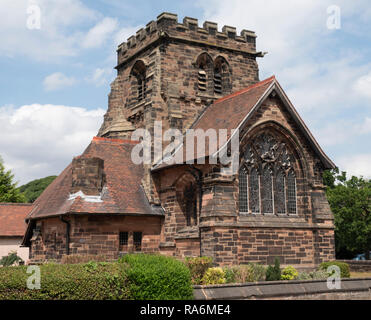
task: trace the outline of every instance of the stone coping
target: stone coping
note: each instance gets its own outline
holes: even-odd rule
[[[366,292],[371,290],[371,278],[354,278],[350,279],[341,279],[341,289],[329,289],[327,286],[327,280],[304,280],[300,281],[296,280],[286,281],[272,281],[238,284],[230,284],[203,286],[194,286],[194,295],[196,300],[229,300],[252,299],[264,299],[294,296],[304,296],[316,294],[350,292]]]

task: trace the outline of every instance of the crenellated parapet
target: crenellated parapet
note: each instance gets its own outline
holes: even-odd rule
[[[152,21],[147,24],[145,28],[142,28],[136,32],[136,34],[128,38],[126,42],[121,43],[118,47],[117,51],[118,55],[118,67],[134,57],[147,47],[153,45],[162,39],[166,38],[173,41],[193,43],[195,45],[215,47],[231,51],[238,51],[257,56],[264,56],[261,52],[256,52],[256,36],[255,32],[247,30],[242,30],[238,36],[235,27],[228,26],[224,26],[220,32],[218,29],[218,24],[214,22],[205,21],[202,27],[199,26],[198,19],[187,17],[183,18],[183,23],[178,23],[178,15],[165,12],[158,16],[156,21]]]

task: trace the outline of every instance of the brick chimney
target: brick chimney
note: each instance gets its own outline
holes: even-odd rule
[[[100,195],[103,188],[105,182],[104,165],[104,160],[97,158],[91,158],[75,157],[72,162],[72,184],[71,193],[75,193],[81,191],[86,195]]]

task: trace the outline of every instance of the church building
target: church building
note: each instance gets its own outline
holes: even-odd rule
[[[28,227],[22,244],[30,247],[30,261],[60,260],[67,255],[104,255],[112,259],[129,252],[157,253],[182,258],[189,256],[210,256],[219,266],[254,262],[270,265],[277,256],[282,264],[309,267],[334,259],[334,218],[325,195],[322,172],[336,167],[323,151],[274,76],[260,81],[257,60],[265,55],[256,50],[256,34],[246,29],[237,35],[235,27],[224,26],[220,32],[216,23],[206,21],[201,28],[197,19],[186,17],[180,24],[176,14],[162,13],[117,48],[117,76],[111,85],[108,109],[99,132],[82,154],[76,157],[36,201],[27,219]],[[133,163],[132,155],[144,142],[131,137],[140,129],[145,129],[153,139],[159,122],[163,131],[176,128],[186,138],[191,129],[201,132],[226,131],[226,143],[214,150],[206,144],[202,161],[196,156],[190,161],[168,161],[187,150],[183,142],[171,153],[161,152],[159,157],[154,151],[159,144],[162,151],[175,139],[164,139],[163,145],[151,140],[150,162]],[[228,170],[228,164],[209,160],[222,151],[229,155],[233,152],[232,141],[237,131],[238,139],[237,170]],[[197,139],[195,150],[201,142]]]

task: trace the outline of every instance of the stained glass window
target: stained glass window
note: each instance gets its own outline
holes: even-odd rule
[[[260,195],[259,188],[260,188],[259,177],[258,172],[254,167],[251,171],[250,176],[250,206],[252,213],[260,213]]]
[[[261,197],[262,199],[262,209],[263,213],[273,213],[273,187],[272,174],[270,168],[266,166],[263,170],[262,179]]]
[[[275,182],[275,200],[276,212],[279,214],[285,214],[286,212],[285,182],[285,177],[284,172],[280,170],[277,174],[276,177]]]
[[[291,214],[295,214],[297,213],[296,198],[296,179],[293,171],[292,170],[288,173],[287,182],[288,204],[288,213]]]
[[[239,211],[245,213],[249,212],[248,211],[248,176],[245,168],[241,168],[239,172]]]

